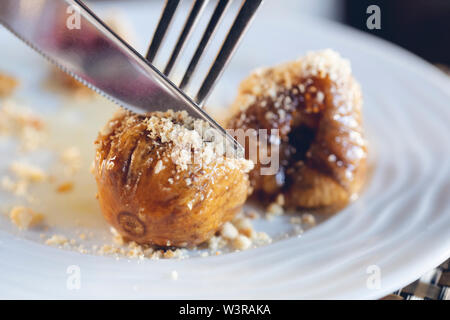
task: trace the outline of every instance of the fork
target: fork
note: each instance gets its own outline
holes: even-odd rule
[[[244,0],[239,11],[215,59],[206,75],[194,100],[170,80],[151,63],[115,33],[80,0],[0,0],[0,23],[28,45],[75,79],[121,106],[139,114],[171,109],[175,111],[185,111],[191,116],[205,121],[225,138],[228,143],[237,154],[243,154],[243,148],[233,137],[203,110],[198,104],[202,105],[230,59],[262,0]],[[207,45],[230,1],[216,0],[218,3],[204,34],[180,85],[184,88],[189,82]],[[169,75],[207,1],[208,0],[194,0],[193,4],[173,52],[164,71]],[[168,0],[147,56],[151,60],[155,56],[173,17],[180,1]]]
[[[225,68],[229,63],[238,46],[249,26],[256,12],[263,0],[243,0],[240,9],[229,30],[215,58],[197,92],[193,99],[201,108],[217,82],[223,73]],[[210,43],[224,15],[232,0],[217,0],[217,3],[198,45],[178,86],[182,91],[186,88],[195,72],[204,52]],[[164,75],[169,78],[172,71],[206,5],[209,0],[194,0],[181,32],[172,51],[169,59],[163,71]],[[146,55],[146,59],[152,64],[164,39],[170,26],[176,11],[179,6],[180,0],[166,0],[164,8]]]

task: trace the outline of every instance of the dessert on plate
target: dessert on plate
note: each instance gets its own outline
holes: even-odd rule
[[[300,59],[274,67],[258,69],[241,83],[237,97],[233,105],[233,115],[228,124],[229,128],[278,130],[277,140],[268,133],[266,141],[256,140],[259,145],[263,142],[269,146],[274,143],[278,144],[280,164],[276,173],[272,175],[261,175],[260,154],[255,160],[256,166],[250,173],[252,186],[257,194],[265,199],[273,199],[280,194],[284,195],[288,207],[308,209],[324,209],[333,211],[344,207],[362,188],[366,175],[367,148],[361,116],[362,101],[361,88],[352,75],[350,63],[335,52],[329,49],[310,53]]]
[[[98,197],[103,214],[107,221],[125,238],[141,243],[149,243],[161,246],[194,246],[203,242],[213,236],[225,222],[232,220],[246,200],[250,190],[247,172],[253,167],[253,163],[243,158],[228,157],[221,143],[207,136],[211,129],[207,123],[201,120],[195,120],[184,112],[159,112],[140,115],[121,110],[107,124],[104,130],[100,133],[96,142],[97,147],[94,173],[98,187]]]
[[[360,87],[352,75],[349,62],[332,50],[311,53],[295,61],[271,68],[259,69],[242,82],[232,109],[233,114],[227,125],[233,129],[265,129],[270,133],[256,140],[257,149],[276,150],[280,165],[273,174],[263,174],[260,154],[253,160],[246,151],[246,158],[229,157],[220,140],[212,139],[206,122],[189,117],[185,112],[157,112],[141,115],[121,110],[107,124],[98,137],[94,173],[98,187],[98,197],[104,217],[125,239],[161,246],[189,247],[198,245],[215,235],[227,221],[231,221],[240,210],[252,191],[265,202],[282,199],[283,206],[299,209],[334,211],[344,207],[359,192],[365,181],[367,150],[361,115],[362,99]],[[248,152],[251,139],[245,145]],[[278,148],[271,149],[270,144],[276,144]]]

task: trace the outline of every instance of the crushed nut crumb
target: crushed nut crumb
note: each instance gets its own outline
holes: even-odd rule
[[[239,233],[235,226],[230,222],[226,222],[222,227],[221,231],[220,232],[221,236],[226,239],[229,240],[235,239],[239,234]]]
[[[45,180],[46,176],[45,172],[41,169],[35,166],[26,163],[18,162],[13,162],[10,167],[10,169],[18,178],[31,182],[41,182]]]
[[[252,244],[252,241],[247,237],[243,235],[238,235],[233,241],[233,248],[239,250],[246,250],[250,248]]]
[[[316,224],[316,220],[314,216],[312,214],[306,213],[301,216],[302,222],[302,223],[306,224],[310,226],[314,226]]]
[[[270,204],[267,209],[267,217],[270,219],[274,217],[275,216],[279,216],[284,214],[284,210],[282,206],[279,204],[275,202],[271,204]]]
[[[65,236],[56,234],[50,238],[45,241],[45,242],[47,245],[60,246],[67,244],[69,241]]]
[[[35,212],[31,209],[26,207],[20,206],[16,206],[11,209],[10,214],[10,219],[19,229],[23,230],[37,225],[43,221],[44,216],[41,214]]]
[[[56,190],[59,193],[66,193],[72,191],[74,187],[74,184],[71,182],[65,182],[59,185],[58,186]]]
[[[14,90],[18,85],[19,84],[18,80],[11,76],[3,73],[0,73],[0,97],[5,97],[11,95]]]

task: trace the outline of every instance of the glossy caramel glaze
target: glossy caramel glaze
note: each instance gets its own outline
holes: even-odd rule
[[[361,112],[362,100],[360,88],[352,76],[349,63],[331,50],[312,53],[299,60],[276,67],[258,70],[241,84],[238,96],[233,106],[235,114],[228,123],[228,128],[257,129],[279,129],[280,163],[278,171],[273,175],[261,175],[260,171],[261,165],[258,160],[254,170],[250,173],[252,185],[257,194],[269,199],[281,193],[285,195],[287,206],[291,207],[311,209],[339,209],[346,205],[353,196],[359,192],[365,180],[366,168],[367,148],[363,130]],[[267,142],[270,147],[274,139]]]
[[[98,187],[98,197],[103,214],[107,221],[124,236],[139,243],[149,243],[161,246],[194,246],[208,239],[227,221],[231,220],[247,199],[249,191],[249,181],[247,173],[251,168],[243,168],[249,164],[247,160],[227,159],[222,156],[214,155],[208,164],[190,164],[183,168],[175,157],[181,154],[174,151],[177,146],[171,138],[150,130],[149,119],[163,117],[170,120],[169,125],[177,123],[183,125],[183,116],[178,113],[154,113],[144,116],[122,111],[117,114],[107,125],[96,141],[97,149],[95,164],[95,176]],[[172,130],[175,138],[195,134],[192,129],[177,132]]]

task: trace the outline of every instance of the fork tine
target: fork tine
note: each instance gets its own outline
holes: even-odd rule
[[[222,18],[224,13],[228,7],[232,0],[219,0],[204,33],[198,46],[194,54],[184,75],[179,87],[182,91],[189,84],[192,74],[194,73],[198,63],[203,53],[206,49],[216,29]]]
[[[146,59],[151,63],[152,63],[165,36],[166,32],[168,29],[177,8],[181,0],[167,0],[161,16],[156,30],[146,55]]]
[[[224,68],[230,60],[244,34],[261,3],[263,0],[245,0],[241,7],[237,16],[223,43],[221,48],[199,90],[196,96],[195,100],[198,105],[201,106],[209,94],[211,90],[223,72]]]
[[[183,30],[177,41],[177,42],[170,58],[164,70],[164,74],[167,76],[169,75],[180,53],[183,49],[186,41],[189,37],[193,28],[195,25],[202,11],[206,4],[207,4],[208,0],[195,0],[188,17],[183,28]]]

